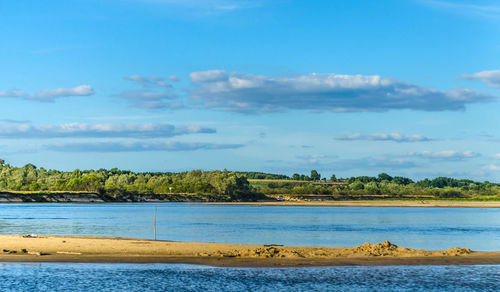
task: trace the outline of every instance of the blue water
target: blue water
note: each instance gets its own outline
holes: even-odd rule
[[[211,205],[178,203],[137,204],[0,204],[0,234],[32,234],[91,235],[153,238],[153,224],[154,206],[158,205],[157,226],[158,239],[181,241],[230,243],[275,244],[321,246],[355,246],[368,241],[377,242],[388,240],[402,246],[427,249],[445,249],[457,246],[468,247],[474,250],[500,250],[500,209],[492,208],[354,207],[326,207]]]
[[[92,235],[153,238],[154,205],[158,206],[158,239],[182,241],[329,246],[354,246],[368,241],[377,242],[388,240],[403,246],[428,249],[445,249],[456,246],[468,247],[477,250],[500,250],[500,210],[493,208],[408,208],[386,207],[332,207],[230,206],[172,203],[154,204],[0,204],[0,234],[47,234]],[[146,264],[20,263],[0,263],[0,291],[323,291],[327,290],[358,291],[500,291],[500,266],[396,266],[285,268],[223,268],[188,265]]]
[[[301,268],[222,268],[187,265],[154,264],[148,265],[126,264],[106,264],[56,263],[28,264],[10,263],[0,265],[0,291],[169,291],[498,291],[500,291],[500,266],[424,266],[342,267]]]

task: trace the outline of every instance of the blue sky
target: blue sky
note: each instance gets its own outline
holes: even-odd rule
[[[375,175],[382,172],[416,178],[444,176],[497,181],[500,174],[500,33],[500,5],[498,1],[396,0],[269,1],[223,0],[67,0],[30,1],[0,1],[0,107],[0,156],[14,166],[32,163],[41,167],[66,170],[116,167],[140,171],[177,171],[195,169],[224,169],[273,172],[289,174],[316,169],[325,176]]]

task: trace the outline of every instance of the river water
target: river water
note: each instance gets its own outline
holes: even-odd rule
[[[157,239],[180,241],[325,246],[355,246],[368,241],[377,242],[388,240],[399,245],[413,248],[442,249],[458,246],[479,250],[500,250],[500,210],[496,208],[329,207],[210,205],[203,204],[169,203],[155,204],[143,203],[121,204],[0,204],[0,234],[33,234],[90,235],[154,238],[153,225],[154,210],[157,205]],[[74,263],[0,263],[0,291],[251,291],[323,291],[327,290],[360,291],[500,291],[500,266],[391,266],[284,268],[225,268],[172,264],[96,264]]]
[[[0,234],[32,234],[88,235],[154,238],[153,228],[154,206],[157,205],[157,238],[162,240],[231,243],[301,245],[310,246],[355,246],[368,241],[373,243],[387,240],[405,247],[439,250],[457,246],[485,251],[500,250],[500,208],[435,208],[413,207],[313,207],[279,206],[217,205],[174,203],[150,204],[135,203],[129,204],[0,204]]]
[[[500,291],[500,266],[415,266],[351,267],[291,268],[223,268],[188,265],[148,264],[95,264],[73,263],[8,263],[0,266],[0,291],[174,291]]]

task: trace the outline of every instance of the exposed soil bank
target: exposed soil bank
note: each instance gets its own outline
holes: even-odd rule
[[[133,193],[121,194],[117,196],[112,196],[105,194],[78,192],[0,192],[0,203],[30,203],[35,202],[58,203],[92,203],[115,202],[212,202],[221,201],[217,196],[209,195],[185,194],[137,194]]]
[[[293,247],[289,246],[200,243],[157,241],[127,238],[107,237],[60,236],[42,235],[31,236],[15,235],[0,235],[0,261],[9,262],[95,262],[118,263],[186,263],[219,266],[243,266],[266,267],[291,266],[322,266],[345,265],[430,265],[479,264],[500,264],[500,252],[483,252],[471,251],[466,248],[452,248],[445,251],[432,251],[411,249],[397,246],[388,242],[373,244],[368,243],[355,247]]]
[[[310,200],[278,201],[274,200],[253,202],[228,202],[215,195],[191,194],[133,194],[135,193],[124,194],[115,197],[105,194],[77,192],[0,192],[0,203],[31,203],[35,202],[52,203],[92,203],[115,202],[189,202],[193,203],[259,205],[286,206],[364,206],[397,207],[491,207],[500,208],[500,201],[476,201],[454,200],[393,200],[389,199],[377,200],[346,200],[342,201],[330,200]]]

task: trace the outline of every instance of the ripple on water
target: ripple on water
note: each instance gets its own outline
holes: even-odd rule
[[[500,291],[500,266],[387,266],[351,267],[283,268],[222,268],[191,265],[153,264],[86,264],[82,263],[64,264],[59,263],[25,264],[0,264],[0,290],[31,291],[175,291],[183,290],[198,291],[320,291],[331,290],[354,291],[378,291],[382,290],[399,291]]]

